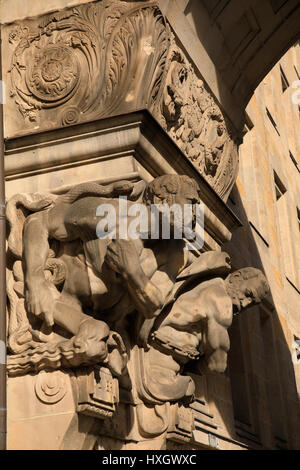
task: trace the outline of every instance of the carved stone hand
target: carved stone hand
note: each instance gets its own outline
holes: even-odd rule
[[[53,285],[53,284],[43,279],[37,278],[34,282],[30,283],[27,287],[26,294],[26,302],[28,311],[44,320],[48,326],[53,326],[54,322],[53,310],[55,305],[55,301],[59,298],[60,295],[56,288]]]

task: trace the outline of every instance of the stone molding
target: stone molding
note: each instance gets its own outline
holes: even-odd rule
[[[79,123],[130,112],[142,108],[149,109],[219,195],[226,200],[236,179],[238,166],[237,146],[232,128],[207,86],[198,76],[196,69],[178,45],[177,41],[156,2],[132,2],[104,0],[85,4],[4,26],[3,42],[6,48],[4,68],[7,84],[7,102],[5,106],[5,133],[7,138],[53,128],[57,129]]]

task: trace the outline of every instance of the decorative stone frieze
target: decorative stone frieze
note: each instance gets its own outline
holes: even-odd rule
[[[177,44],[175,37],[155,2],[131,2],[106,0],[86,4],[6,26],[4,30],[4,43],[7,51],[5,63],[8,95],[5,127],[7,137],[75,124],[144,108],[149,109],[155,117],[221,197],[227,199],[236,178],[238,165],[237,150],[230,124],[195,68]]]

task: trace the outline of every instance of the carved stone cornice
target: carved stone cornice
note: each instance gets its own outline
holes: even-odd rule
[[[149,178],[164,174],[185,174],[195,179],[201,189],[201,200],[205,207],[205,229],[212,243],[222,244],[230,240],[232,232],[242,224],[220,197],[165,131],[147,110],[142,110],[131,113],[74,125],[55,130],[46,130],[33,134],[7,139],[5,143],[6,151],[5,168],[7,181],[12,180],[61,168],[66,165],[70,167],[94,161],[113,159],[127,155],[133,157],[137,164],[135,176],[145,177]],[[68,188],[57,188],[55,192],[62,192]],[[38,149],[38,160],[35,153]],[[74,140],[73,146],[69,144]]]
[[[229,123],[205,83],[199,77],[196,69],[179,46],[156,1],[134,2],[105,0],[87,3],[71,8],[4,26],[4,42],[6,50],[4,66],[8,90],[5,129],[6,137],[29,134],[52,128],[59,128],[145,108],[149,109],[198,170],[222,198],[226,200],[236,179],[238,166],[237,146]]]

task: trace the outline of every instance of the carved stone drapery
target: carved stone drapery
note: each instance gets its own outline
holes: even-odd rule
[[[156,3],[152,1],[135,2],[105,0],[94,2],[4,27],[9,62],[6,69],[8,84],[6,131],[7,137],[49,128],[65,126],[144,108],[148,108],[219,195],[226,200],[236,179],[238,164],[237,152],[230,125],[206,86],[197,75],[194,67],[176,43],[176,39]]]

